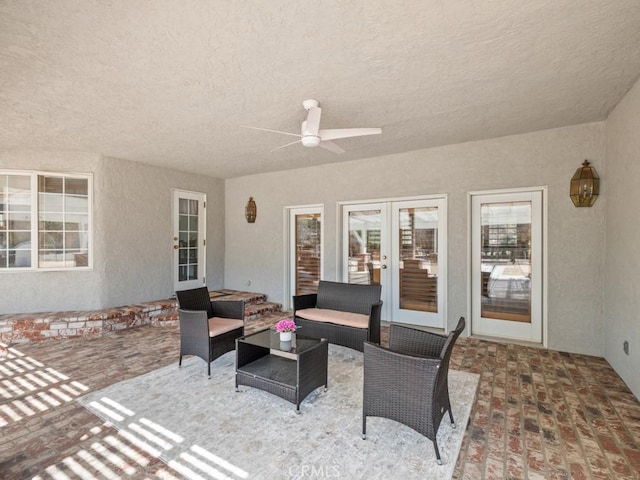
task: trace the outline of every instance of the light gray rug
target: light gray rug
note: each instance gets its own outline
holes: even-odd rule
[[[175,364],[94,392],[79,399],[85,407],[113,425],[127,438],[140,439],[149,453],[162,459],[176,478],[254,480],[330,478],[350,480],[361,479],[451,479],[479,380],[479,375],[450,370],[450,392],[457,428],[453,430],[446,414],[438,433],[438,441],[444,465],[437,466],[432,442],[408,427],[387,419],[369,417],[367,421],[367,440],[361,440],[363,363],[362,353],[344,347],[329,345],[329,390],[320,388],[310,394],[301,405],[301,414],[295,414],[295,405],[258,389],[243,386],[240,393],[235,392],[234,371],[235,352],[230,352],[212,362],[212,379],[207,379],[205,362],[198,358],[186,358],[181,369]]]

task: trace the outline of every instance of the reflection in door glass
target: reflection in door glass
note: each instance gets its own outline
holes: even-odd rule
[[[436,313],[438,309],[438,209],[434,207],[422,207],[418,208],[406,208],[399,211],[399,224],[398,229],[400,253],[400,291],[399,300],[401,309],[413,310]]]
[[[348,283],[369,284],[380,283],[380,250],[381,228],[381,210],[369,210],[367,211],[353,211],[349,212],[349,246],[348,269]]]
[[[482,302],[481,317],[531,323],[531,202],[526,202],[516,202],[481,204],[481,280]]]
[[[296,251],[295,263],[295,281],[296,295],[308,294],[317,292],[321,271],[321,213],[295,214],[295,247]]]

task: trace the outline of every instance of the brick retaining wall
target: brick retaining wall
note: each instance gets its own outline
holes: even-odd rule
[[[175,299],[166,299],[123,307],[92,311],[44,312],[37,313],[0,315],[0,342],[7,344],[73,337],[96,336],[115,331],[147,325],[156,326],[177,326],[178,322],[177,311],[177,304]]]
[[[178,326],[177,302],[176,298],[171,298],[121,307],[91,311],[46,312],[22,314],[10,314],[0,315],[0,344],[12,344],[65,338],[97,336],[125,329],[148,325],[156,327]],[[265,294],[227,289],[209,291],[212,300],[241,300],[245,302],[245,321],[256,321],[262,317],[268,320],[269,315],[277,317],[283,315],[280,304],[267,302]]]

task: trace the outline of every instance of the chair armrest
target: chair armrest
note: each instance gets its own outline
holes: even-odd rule
[[[226,301],[222,300],[216,300],[211,302],[213,312],[213,316],[225,318],[237,319],[244,320],[244,302],[239,300],[230,300]]]
[[[426,357],[439,358],[448,338],[447,336],[437,334],[396,324],[391,324],[389,338],[389,348],[395,351],[402,352],[411,355],[416,355]]]
[[[293,310],[294,318],[296,310],[299,310],[307,308],[312,308],[316,306],[317,302],[317,294],[305,294],[303,295],[297,295],[292,297],[293,301]]]
[[[381,309],[384,302],[380,301],[372,305],[371,309],[369,327],[369,340],[374,343],[380,344]]]

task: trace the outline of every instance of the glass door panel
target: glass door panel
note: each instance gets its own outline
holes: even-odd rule
[[[481,204],[481,268],[482,296],[481,317],[531,323],[531,202],[506,202],[508,203]]]
[[[472,311],[472,329],[473,333],[539,342],[542,338],[541,300],[542,296],[542,191],[483,195],[473,195],[472,200],[472,282],[473,286]]]
[[[437,283],[438,275],[438,230],[437,226],[438,216],[437,208],[431,207],[421,208],[403,208],[399,210],[398,242],[400,247],[399,284],[399,300],[401,309],[406,309],[430,312],[438,312],[438,287]]]
[[[380,273],[381,247],[380,242],[382,225],[381,221],[382,215],[380,210],[348,211],[349,239],[348,260],[348,283],[367,284],[380,283]]]
[[[312,212],[298,212],[294,210],[292,213],[294,228],[293,234],[294,254],[293,264],[294,270],[293,274],[295,282],[294,287],[294,295],[308,294],[317,292],[318,284],[321,278],[322,260],[322,214],[320,211]]]

